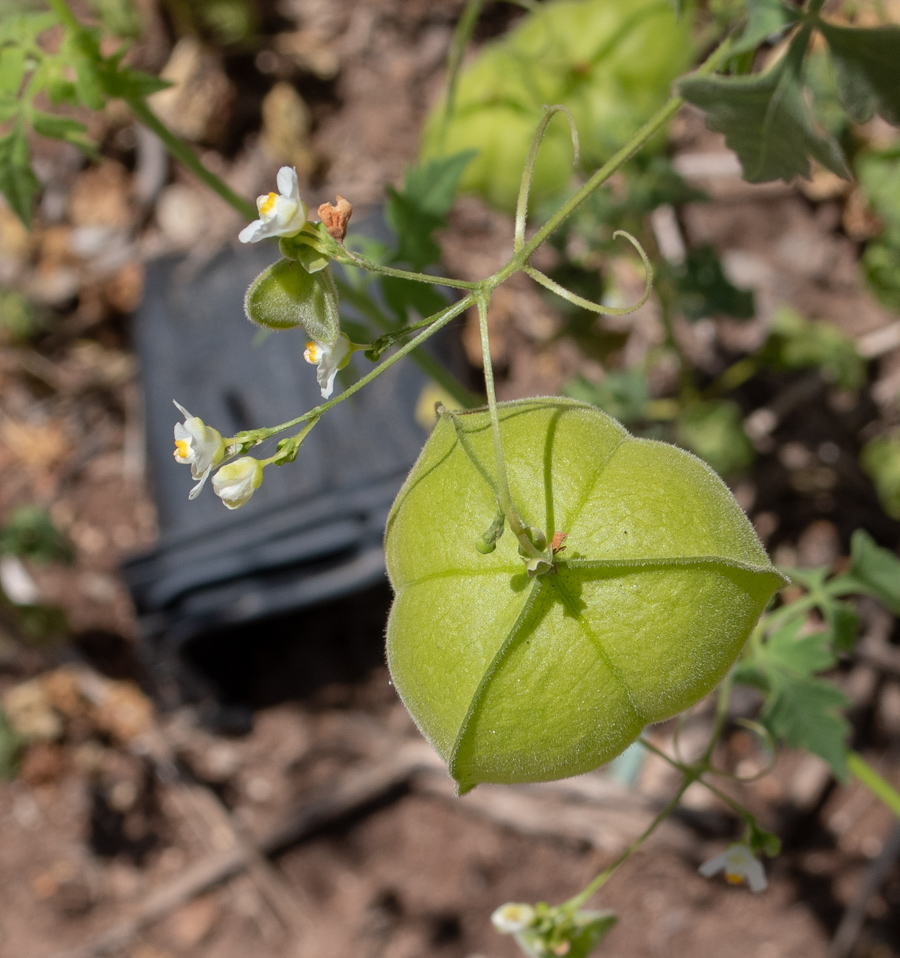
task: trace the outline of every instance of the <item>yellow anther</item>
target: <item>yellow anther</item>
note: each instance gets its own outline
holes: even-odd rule
[[[175,440],[176,453],[180,458],[187,459],[190,453],[188,440]]]
[[[270,191],[265,198],[260,198],[258,205],[259,212],[264,216],[270,213],[278,199],[278,194]]]
[[[726,872],[725,877],[728,882],[735,885],[742,884],[743,876],[739,874]]]
[[[309,341],[306,345],[306,349],[304,353],[304,357],[306,361],[312,364],[318,364],[321,358],[318,344],[313,341]]]

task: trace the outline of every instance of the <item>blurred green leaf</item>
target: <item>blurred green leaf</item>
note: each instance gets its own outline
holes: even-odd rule
[[[404,180],[404,193],[408,200],[419,209],[427,213],[442,217],[448,214],[454,203],[460,179],[468,165],[477,154],[476,150],[467,150],[448,156],[426,161],[418,165],[407,168]]]
[[[26,50],[20,46],[8,46],[0,50],[0,93],[17,95],[26,74]]]
[[[861,451],[860,460],[863,469],[872,480],[884,511],[893,518],[900,519],[900,437],[889,437],[881,436],[868,441]]]
[[[869,534],[863,530],[856,530],[851,541],[851,562],[850,575],[861,583],[895,615],[900,615],[900,558],[888,550],[878,546]]]
[[[765,73],[746,77],[691,77],[680,82],[678,89],[683,98],[706,112],[707,127],[726,136],[726,144],[738,154],[746,181],[757,183],[780,179],[790,182],[796,176],[810,177],[810,157],[838,175],[847,178],[848,172],[841,149],[832,137],[814,131],[803,95],[800,71],[803,47],[795,47],[799,39],[805,45],[805,34],[801,33],[792,45],[794,49]]]
[[[71,118],[49,113],[34,109],[31,113],[32,126],[37,133],[45,137],[63,140],[76,146],[91,155],[96,156],[97,152],[95,144],[86,136],[87,129],[85,125]]]
[[[787,6],[779,0],[747,0],[747,24],[740,38],[731,47],[732,54],[737,55],[754,50],[764,41],[777,39],[786,29],[796,23],[800,17],[799,11],[795,8]]]
[[[132,0],[89,0],[91,9],[98,18],[106,31],[117,38],[128,40],[136,40],[141,34],[141,22],[134,4]]]
[[[22,744],[1,706],[0,708],[0,780],[8,780],[14,778],[18,770],[18,758]]]
[[[385,215],[397,238],[398,246],[394,261],[409,264],[414,270],[420,271],[440,258],[440,248],[432,237],[433,232],[446,224],[446,216],[452,205],[460,177],[475,153],[467,151],[450,156],[428,161],[406,170],[403,191],[389,187]]]
[[[753,292],[735,287],[726,276],[713,246],[705,245],[689,252],[675,276],[679,307],[688,319],[696,319],[718,316],[726,316],[741,320],[752,319],[755,313]]]
[[[734,676],[736,680],[762,689],[767,693],[760,719],[773,736],[792,747],[806,749],[825,759],[841,782],[847,778],[846,742],[850,726],[841,711],[849,704],[842,692],[829,681],[816,677],[815,673],[831,668],[836,662],[828,631],[802,635],[805,617],[790,620],[768,635],[763,643],[747,647],[749,653],[739,665]]]
[[[387,304],[395,314],[402,326],[414,319],[409,314],[412,309],[421,319],[437,312],[448,305],[447,300],[435,287],[422,283],[384,276],[381,280],[382,290]]]
[[[841,97],[846,110],[857,123],[867,122],[877,111],[887,122],[900,126],[900,27],[856,28],[838,26],[819,20],[818,27],[826,39],[835,64]]]
[[[563,388],[564,395],[594,405],[614,418],[627,425],[644,418],[649,397],[649,386],[646,375],[637,369],[608,372],[601,381],[594,383],[581,376],[569,381]]]
[[[761,714],[761,719],[775,736],[794,748],[805,749],[823,758],[840,781],[846,781],[848,774],[846,760],[847,740],[851,726],[841,712],[849,703],[843,693],[830,681],[809,676],[798,676],[785,672],[772,670],[769,674],[771,691]]]
[[[845,389],[857,389],[865,382],[865,362],[860,356],[853,341],[834,325],[823,321],[809,321],[789,307],[781,307],[775,313],[769,337],[756,356],[762,364],[777,370],[795,370],[807,368],[819,368],[826,379]]]
[[[834,600],[824,605],[823,611],[830,633],[830,639],[832,646],[836,651],[851,652],[855,645],[859,629],[859,617],[855,609],[848,603]]]
[[[0,138],[0,190],[6,198],[10,206],[26,227],[30,226],[34,200],[39,190],[39,184],[31,168],[28,142],[21,128],[17,127],[14,131]]]
[[[46,327],[46,316],[33,305],[25,296],[13,291],[0,288],[0,338],[0,342],[7,341],[18,343],[26,342]]]
[[[37,506],[24,506],[15,510],[0,530],[0,554],[14,555],[37,562],[70,562],[73,557],[72,548],[65,536],[56,528],[46,511]]]
[[[743,416],[737,404],[727,399],[689,404],[680,411],[677,422],[677,439],[680,444],[704,460],[718,472],[726,477],[744,472],[751,465],[755,457],[755,451],[743,428]]]

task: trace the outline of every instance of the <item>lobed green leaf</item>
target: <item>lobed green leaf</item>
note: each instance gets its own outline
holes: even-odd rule
[[[889,26],[877,28],[855,28],[839,26],[820,20],[817,25],[827,41],[836,69],[838,85],[843,105],[856,123],[864,123],[871,119],[876,112],[893,125],[900,126],[900,26]]]
[[[781,179],[789,182],[796,176],[810,177],[810,157],[838,175],[847,178],[848,172],[842,152],[835,139],[814,130],[804,101],[797,57],[787,55],[766,73],[745,77],[690,77],[680,82],[678,89],[683,98],[706,112],[706,122],[710,129],[725,135],[727,145],[738,154],[746,181],[755,183]]]

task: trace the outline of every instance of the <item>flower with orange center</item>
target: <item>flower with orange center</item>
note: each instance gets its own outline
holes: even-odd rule
[[[747,845],[738,843],[730,845],[725,851],[702,864],[698,872],[705,877],[710,877],[723,870],[727,881],[732,884],[739,884],[746,881],[752,892],[763,892],[768,886],[763,866]]]
[[[354,349],[354,345],[345,334],[341,332],[333,344],[329,345],[313,340],[307,342],[304,357],[306,361],[317,366],[317,380],[321,390],[322,397],[327,399],[331,396],[335,377],[338,371],[346,366]]]
[[[183,423],[176,423],[174,430],[175,448],[174,452],[175,462],[190,465],[193,478],[198,481],[189,494],[190,499],[197,498],[213,467],[222,460],[225,450],[225,443],[219,431],[206,425],[199,417],[194,417],[176,401],[176,406],[186,419]]]
[[[292,236],[301,231],[307,220],[307,207],[300,197],[298,180],[296,170],[290,167],[282,167],[277,174],[277,183],[278,193],[272,192],[257,198],[257,206],[261,218],[252,222],[239,233],[240,242],[254,243],[266,238],[285,236]]]

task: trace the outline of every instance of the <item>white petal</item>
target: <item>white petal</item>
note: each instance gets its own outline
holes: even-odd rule
[[[767,887],[767,881],[763,865],[760,861],[755,858],[745,865],[744,874],[751,891],[757,893],[765,891]]]
[[[199,478],[199,480],[192,488],[189,494],[189,500],[194,501],[200,493],[212,470],[212,465],[210,465],[202,474]],[[198,478],[195,475],[194,478]]]
[[[724,852],[703,863],[698,870],[701,875],[705,877],[711,877],[724,869],[726,865],[726,853]]]
[[[278,190],[281,195],[299,203],[299,187],[297,174],[295,168],[284,166],[279,169],[276,180]]]
[[[329,399],[333,392],[334,381],[338,370],[336,366],[332,366],[323,362],[318,365],[317,372],[317,381],[321,389],[322,398]]]
[[[239,240],[244,243],[254,243],[266,238],[270,235],[268,231],[268,225],[261,218],[252,222],[239,233]]]
[[[14,555],[5,555],[0,560],[0,586],[8,599],[15,604],[21,606],[29,606],[37,604],[41,598],[39,588],[19,557]]]

